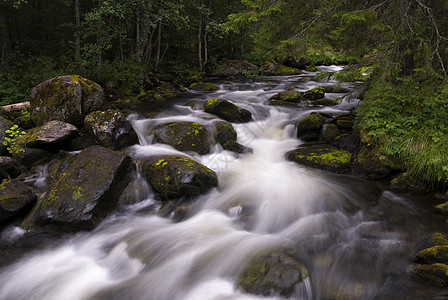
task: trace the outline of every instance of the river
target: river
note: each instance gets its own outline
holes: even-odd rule
[[[244,293],[236,285],[239,273],[253,256],[263,250],[284,246],[296,248],[311,277],[295,288],[293,299],[448,299],[448,290],[429,287],[411,279],[408,271],[413,257],[431,234],[445,227],[444,218],[433,213],[434,202],[426,195],[398,194],[389,190],[387,183],[367,181],[348,175],[338,175],[301,166],[285,160],[285,154],[302,143],[296,136],[296,123],[314,110],[335,115],[345,113],[359,104],[355,94],[360,84],[350,83],[342,85],[354,94],[325,94],[329,98],[342,97],[340,104],[333,107],[290,107],[268,106],[264,104],[269,97],[288,88],[303,92],[317,86],[336,84],[333,80],[316,80],[313,73],[307,72],[303,75],[217,81],[221,89],[215,92],[189,91],[163,105],[143,107],[141,113],[130,117],[140,138],[140,143],[125,150],[136,160],[159,153],[189,156],[215,171],[218,175],[219,187],[195,199],[185,214],[162,216],[156,213],[163,205],[153,194],[147,183],[138,175],[134,182],[133,202],[108,218],[93,231],[68,236],[22,254],[20,259],[0,270],[0,300],[155,299],[159,300],[190,299],[279,299],[276,295],[264,297]],[[148,134],[154,126],[172,121],[193,121],[209,127],[217,120],[194,106],[216,97],[229,99],[252,112],[254,122],[234,124],[239,143],[253,149],[253,153],[238,154],[224,150],[217,144],[208,155],[182,153],[166,145],[153,144]],[[16,227],[9,227],[1,233],[3,244],[21,238],[22,231]],[[341,67],[320,67],[327,71],[337,72]]]

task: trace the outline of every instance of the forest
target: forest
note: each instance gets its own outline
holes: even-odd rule
[[[101,0],[2,0],[0,4],[1,35],[0,105],[27,100],[32,87],[45,80],[61,74],[79,74],[123,95],[137,95],[148,78],[169,76],[179,81],[186,78],[200,78],[212,73],[221,66],[224,59],[246,60],[261,66],[266,60],[281,63],[290,58],[305,61],[308,66],[337,64],[348,66],[336,77],[340,82],[358,80],[366,81],[366,90],[362,104],[357,111],[357,125],[364,143],[381,146],[384,154],[404,163],[412,174],[424,179],[430,188],[445,189],[448,177],[447,134],[448,98],[448,33],[447,2],[440,0],[397,0],[387,1],[345,0],[337,1],[317,0],[297,1],[275,0],[129,0],[125,1]]]

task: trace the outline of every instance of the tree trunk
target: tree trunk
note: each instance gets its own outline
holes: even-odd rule
[[[80,44],[80,23],[81,25],[80,18],[80,0],[75,0],[75,17],[76,31],[75,36],[76,34],[75,47],[75,56],[78,61],[81,57]]]
[[[202,50],[202,13],[201,11],[199,19],[198,34],[198,55],[199,67],[199,71],[201,72],[203,71],[203,67]]]
[[[161,56],[161,49],[162,27],[162,20],[159,20],[158,25],[158,33],[157,46],[156,61],[155,68],[157,69],[158,66],[160,62]]]
[[[6,65],[7,64],[7,60],[12,51],[8,25],[5,17],[4,16],[4,11],[0,9],[0,52],[0,59],[1,57],[0,64],[1,62],[0,67],[2,67]]]

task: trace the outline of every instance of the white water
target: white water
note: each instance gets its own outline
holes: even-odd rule
[[[136,203],[128,206],[126,211],[109,218],[92,233],[80,233],[62,246],[31,254],[20,261],[1,270],[0,279],[0,300],[19,300],[142,299],[277,299],[246,294],[237,288],[236,283],[239,274],[250,259],[260,251],[288,245],[297,248],[312,276],[296,288],[293,299],[324,299],[337,295],[353,299],[381,299],[382,293],[390,294],[390,279],[405,272],[408,251],[412,248],[400,229],[392,229],[373,212],[365,209],[375,200],[375,189],[353,178],[336,176],[299,166],[284,159],[285,153],[301,143],[296,137],[294,123],[315,110],[338,113],[352,105],[347,98],[338,108],[294,108],[268,107],[263,104],[267,98],[291,85],[298,85],[297,91],[324,84],[312,81],[302,81],[300,76],[291,76],[280,79],[268,78],[260,83],[222,84],[221,90],[211,94],[195,93],[199,101],[214,97],[228,98],[253,112],[254,122],[234,125],[238,133],[238,142],[254,149],[253,154],[238,155],[215,146],[211,154],[202,156],[192,153],[183,153],[166,145],[153,144],[148,134],[153,126],[175,120],[198,122],[210,128],[214,120],[204,113],[182,105],[174,106],[158,118],[148,119],[134,117],[134,126],[140,136],[140,144],[129,149],[129,153],[136,159],[156,154],[172,154],[189,156],[213,169],[218,174],[219,187],[196,199],[186,217],[180,222],[145,212],[149,206],[156,210],[161,204],[155,200],[146,182],[139,176],[133,183],[135,188],[132,196]],[[407,208],[412,207],[408,200],[387,192],[383,196],[385,202]],[[8,229],[2,238],[16,239],[21,230]]]

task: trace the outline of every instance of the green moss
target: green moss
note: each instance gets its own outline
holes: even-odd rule
[[[322,87],[316,87],[312,89],[305,92],[304,96],[306,99],[313,100],[317,100],[323,98],[324,98],[325,93],[325,89]]]
[[[205,105],[209,107],[211,107],[217,104],[219,100],[220,101],[222,100],[219,98],[211,98],[213,99],[209,99],[207,100]]]
[[[301,70],[283,65],[278,65],[276,71],[275,70],[275,75],[280,76],[297,75],[304,73]]]
[[[216,84],[208,82],[197,82],[199,83],[194,83],[189,86],[189,88],[195,90],[210,91],[214,91],[219,90],[219,86],[216,85]]]

